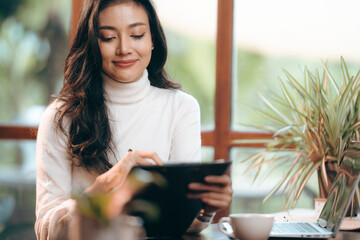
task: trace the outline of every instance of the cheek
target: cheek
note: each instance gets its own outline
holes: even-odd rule
[[[100,51],[102,58],[103,62],[106,62],[106,59],[110,58],[112,55],[112,47],[110,45],[106,44],[99,44],[100,50]]]
[[[152,42],[150,37],[149,39],[146,40],[148,41],[142,41],[141,44],[140,42],[138,46],[139,52],[144,56],[151,55],[153,43],[152,45]]]
[[[142,53],[140,53],[143,59],[147,59],[149,62],[152,54],[152,44],[143,44],[143,47],[142,45],[140,52]]]

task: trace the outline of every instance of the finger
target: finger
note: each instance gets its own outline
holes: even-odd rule
[[[232,199],[231,195],[220,194],[211,192],[206,192],[208,193],[191,193],[187,194],[188,199],[189,198],[196,199],[212,199],[221,201],[225,202],[230,203]]]
[[[144,166],[154,165],[154,163],[144,159],[140,157],[139,156],[136,160],[135,165]]]
[[[207,175],[204,179],[206,183],[216,184],[227,185],[231,185],[231,180],[229,176],[225,174],[224,175],[218,176],[214,175],[208,176]]]
[[[137,150],[128,151],[124,157],[124,161],[128,162],[128,163],[131,167],[131,168],[136,165],[152,165],[156,164],[156,163],[149,161],[143,158],[140,154],[143,151]]]
[[[108,213],[110,217],[114,217],[119,214],[120,214],[123,208],[128,201],[133,197],[134,193],[133,188],[130,183],[131,182],[125,181],[124,184],[113,192],[109,203],[108,209]]]
[[[129,171],[128,170],[128,169],[123,167],[121,171],[116,171],[116,167],[115,169],[114,167],[97,177],[94,183],[88,188],[87,192],[90,192],[88,193],[99,191],[103,193],[107,193],[109,192],[116,187],[122,185],[125,181]]]
[[[110,191],[114,188],[122,185],[125,181],[127,177],[133,166],[138,165],[152,165],[152,163],[144,159],[139,153],[142,153],[142,151],[128,151],[123,158],[108,171],[101,175],[96,179],[98,179],[97,184],[90,188],[89,187],[89,192],[97,190],[105,193]],[[145,152],[145,156],[149,156],[151,155]]]
[[[208,206],[208,208],[212,208],[212,211],[216,211],[216,208],[222,208],[229,207],[231,203],[231,198],[227,197],[217,197],[205,195],[204,194],[200,196],[198,195],[189,194],[188,197],[188,198],[195,199],[202,199],[200,200]]]
[[[141,157],[143,158],[147,158],[151,159],[158,165],[163,165],[163,162],[162,161],[156,153],[151,151],[135,150],[136,151],[132,151],[132,153],[136,153],[137,154]]]
[[[109,187],[113,188],[122,185],[125,181],[129,173],[133,167],[133,166],[138,165],[143,165],[150,164],[149,162],[143,159],[136,154],[134,154],[131,152],[127,152],[120,162],[119,162],[107,172],[104,174],[106,178],[106,183]]]
[[[212,185],[197,183],[190,183],[188,187],[190,190],[197,191],[205,191],[218,192],[222,192],[224,191],[224,187],[222,186]]]
[[[232,186],[225,186],[213,185],[197,183],[190,183],[188,187],[190,190],[195,191],[199,191],[216,192],[218,193],[232,195],[233,191],[231,187]]]
[[[212,193],[208,193],[206,194],[202,194],[201,198],[203,201],[205,200],[209,201],[211,199],[215,201],[221,201],[225,206],[230,205],[230,204],[232,201],[232,197],[227,195],[218,194]]]
[[[219,208],[219,209],[223,208],[227,208],[230,204],[230,203],[219,200],[207,198],[203,198],[202,201],[206,204],[212,207]]]

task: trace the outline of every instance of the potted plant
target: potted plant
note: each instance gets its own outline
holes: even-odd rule
[[[276,95],[270,98],[261,97],[266,107],[255,109],[258,113],[270,121],[268,125],[254,126],[258,129],[264,130],[272,134],[273,138],[261,140],[266,146],[265,150],[243,161],[250,163],[248,169],[258,169],[255,180],[264,165],[270,166],[270,171],[279,166],[288,166],[287,172],[265,198],[264,201],[282,188],[282,196],[285,201],[285,209],[294,207],[306,184],[314,173],[318,173],[319,193],[320,197],[326,198],[344,153],[351,140],[360,141],[360,113],[359,109],[360,103],[360,72],[354,76],[350,74],[343,58],[340,59],[342,76],[338,81],[332,75],[326,63],[323,66],[323,74],[316,69],[313,73],[306,66],[303,70],[304,78],[302,83],[285,70],[284,71],[287,81],[280,80],[282,95]]]

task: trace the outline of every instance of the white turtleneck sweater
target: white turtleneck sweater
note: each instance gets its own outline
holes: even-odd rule
[[[179,90],[161,89],[150,85],[146,69],[141,79],[132,83],[122,83],[116,82],[105,75],[103,77],[105,96],[114,145],[115,156],[110,159],[111,164],[115,164],[122,158],[129,148],[156,152],[164,163],[172,160],[183,161],[200,161],[201,140],[200,135],[200,111],[198,103],[192,96]],[[53,239],[62,234],[66,234],[68,222],[73,218],[72,214],[76,204],[70,195],[74,192],[85,191],[94,181],[98,175],[94,172],[89,172],[81,168],[72,165],[68,155],[66,136],[56,129],[55,115],[60,103],[56,101],[47,107],[40,123],[37,139],[36,158],[37,164],[36,203],[36,219],[35,230],[38,239]]]

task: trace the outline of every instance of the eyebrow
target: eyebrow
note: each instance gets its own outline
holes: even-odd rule
[[[135,22],[137,23],[130,24],[128,27],[129,29],[139,26],[145,26],[146,24],[147,23],[139,22]],[[100,26],[99,28],[100,30],[103,29],[115,30],[116,28],[112,26]]]

